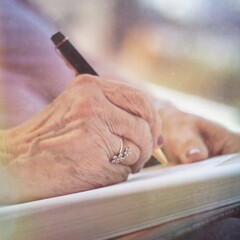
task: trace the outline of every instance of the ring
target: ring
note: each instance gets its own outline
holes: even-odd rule
[[[111,160],[109,161],[113,164],[118,164],[122,162],[131,152],[129,147],[126,147],[123,151],[123,142],[121,138],[120,139],[120,149],[118,154],[113,156]]]

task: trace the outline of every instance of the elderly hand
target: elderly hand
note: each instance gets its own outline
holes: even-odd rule
[[[218,155],[231,153],[240,152],[240,135],[235,134],[220,126],[216,124],[198,117],[182,112],[174,107],[170,105],[165,105],[159,112],[163,122],[162,125],[163,130],[164,146],[164,150],[171,161],[186,163],[193,162],[201,160]]]
[[[161,122],[158,114],[151,104],[148,98],[141,92],[126,85],[118,84],[88,75],[83,75],[72,80],[62,94],[53,101],[50,105],[28,122],[17,127],[7,131],[5,136],[8,156],[4,163],[14,183],[15,188],[19,190],[19,201],[26,201],[50,197],[92,189],[120,182],[126,180],[130,172],[135,172],[139,170],[151,155],[153,147],[157,145],[157,141],[160,136]],[[110,159],[119,152],[121,145],[122,138],[124,148],[129,147],[132,153],[119,164],[110,164]]]

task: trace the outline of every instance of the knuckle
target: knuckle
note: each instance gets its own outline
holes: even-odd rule
[[[143,93],[138,90],[137,90],[135,94],[134,93],[135,100],[140,106],[144,106],[146,109],[146,105],[147,106],[149,102],[147,97]]]
[[[97,79],[96,77],[89,74],[80,74],[82,75],[78,75],[76,78],[76,81],[75,81],[77,85],[97,85],[98,80]]]
[[[138,160],[140,156],[140,150],[136,147],[135,147],[131,149],[131,154],[132,156],[131,157],[133,158],[134,162]]]
[[[150,127],[148,123],[144,120],[139,118],[137,118],[137,124],[135,126],[136,132],[138,132],[139,136],[140,137],[144,139],[150,139],[152,138],[151,133]]]
[[[95,95],[91,92],[95,91],[94,92],[98,89],[99,89],[99,81],[97,77],[86,74],[82,74],[84,75],[79,75],[73,79],[72,80],[69,85],[68,88],[70,88],[73,92],[78,93],[81,91],[81,96],[84,95],[82,96],[91,95]]]
[[[139,105],[142,106],[146,113],[148,118],[150,119],[151,118],[152,120],[155,114],[155,111],[153,111],[153,105],[148,95],[146,94],[145,94],[139,90],[138,92],[137,90],[137,98],[139,102]]]
[[[107,174],[100,173],[99,176],[97,183],[101,186],[105,186],[121,182],[125,181],[128,177],[128,176],[131,172],[131,171],[130,167],[121,165],[122,166],[118,165],[120,166],[112,166],[112,168],[108,168],[108,172]],[[104,167],[102,173],[103,171],[106,173],[106,167]]]
[[[121,169],[120,167],[118,172],[119,182],[126,180],[128,176],[131,172],[131,170],[129,166],[123,166],[122,164]]]
[[[144,159],[143,158],[143,163],[147,162],[151,157],[152,156],[152,152],[150,151],[148,151]]]
[[[85,111],[88,110],[94,110],[94,108],[96,108],[98,104],[99,100],[97,96],[95,95],[90,96],[85,98],[84,99],[82,103],[82,107],[83,107]]]
[[[98,95],[100,94],[94,94],[90,96],[83,99],[81,103],[81,111],[79,111],[79,114],[83,116],[81,117],[86,117],[86,118],[91,120],[92,119],[100,118],[105,114],[106,116],[106,103],[102,98],[101,100],[101,96]]]
[[[153,146],[153,139],[151,133],[149,124],[145,121],[141,119],[139,119],[139,124],[136,124],[136,130],[139,135],[140,142],[141,146],[141,154],[147,161],[149,157],[150,158]]]

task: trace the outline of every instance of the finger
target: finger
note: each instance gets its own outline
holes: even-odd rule
[[[106,99],[114,105],[134,115],[144,119],[149,124],[151,131],[155,133],[154,138],[153,138],[156,142],[161,132],[161,119],[157,111],[154,107],[150,98],[145,94],[139,90],[131,87],[127,85],[109,81],[104,80],[94,76],[84,74],[80,76],[68,86],[68,88],[73,87],[75,90],[78,83],[82,88],[88,86],[91,90],[95,90],[96,93],[99,97],[99,91],[96,91],[99,86]]]
[[[132,169],[132,164],[133,165],[138,162],[138,161],[140,157],[140,151],[139,147],[138,147],[133,143],[127,139],[123,139],[123,151],[127,148],[129,148],[129,154],[121,163],[121,164],[126,165],[127,165],[131,166]]]
[[[127,85],[109,81],[104,80],[100,82],[100,86],[107,99],[113,104],[118,107],[134,115],[144,119],[148,123],[150,127],[151,133],[152,133],[154,146],[158,146],[158,140],[161,133],[161,129],[162,125],[160,116],[154,108],[153,105],[148,96],[139,90],[131,87]]]
[[[140,151],[138,147],[130,141],[126,139],[122,139],[122,138],[109,132],[108,137],[108,143],[106,147],[107,151],[107,158],[104,164],[105,168],[104,172],[108,173],[112,173],[110,175],[108,174],[105,180],[106,183],[103,183],[106,185],[107,183],[110,184],[116,183],[124,181],[128,178],[128,176],[132,171],[131,167],[134,163],[138,161],[140,155]],[[113,163],[111,162],[114,156],[117,156],[125,150],[126,148],[130,148],[131,153],[118,163]],[[105,131],[108,132],[108,130]]]
[[[88,112],[88,116],[92,119],[96,117],[104,122],[111,133],[127,139],[136,145],[140,150],[140,156],[138,161],[133,167],[133,171],[138,171],[146,161],[150,158],[153,146],[153,137],[149,123],[144,119],[121,108],[115,105],[106,98],[103,91],[99,88],[97,88],[101,83],[97,78],[86,76],[80,78],[78,80],[81,85],[81,87],[86,86],[84,90],[88,92],[94,90],[94,97],[87,99],[88,103],[88,108],[84,110]],[[88,119],[88,123],[91,121]],[[96,125],[95,128],[99,128]]]
[[[201,136],[197,131],[190,127],[183,127],[178,129],[178,131],[174,130],[176,131],[170,133],[171,136],[168,136],[165,140],[166,151],[169,156],[170,159],[184,163],[189,163],[198,161],[206,159],[208,156],[208,149]]]
[[[218,155],[231,153],[238,152],[240,148],[239,136],[229,131],[225,128],[221,126],[216,123],[200,118],[199,118],[198,122],[199,130],[201,133],[205,142],[208,147],[210,156],[214,156]]]
[[[140,155],[138,160],[132,167],[133,172],[139,171],[144,164],[150,157],[152,152],[153,146],[153,142],[151,132],[148,123],[144,120],[136,116],[134,116],[114,106],[114,110],[110,111],[115,114],[112,114],[106,118],[105,122],[112,133],[128,140],[138,147],[140,151]]]
[[[113,150],[110,157],[110,164],[112,161],[114,156],[119,156],[121,153],[123,157],[123,159],[118,163],[121,164],[131,166],[137,162],[140,156],[140,151],[138,147],[135,144],[128,140],[115,135],[113,135],[113,139],[115,139],[112,141],[113,145],[112,148]],[[129,149],[128,153],[125,157],[124,151],[126,151],[126,149]],[[119,164],[114,162],[111,164]]]
[[[184,136],[183,140],[184,141],[178,145],[182,145],[177,148],[178,149],[180,162],[185,163],[190,163],[199,161],[207,159],[209,154],[208,151],[208,149],[206,145],[201,136],[197,133],[193,132],[190,132]]]

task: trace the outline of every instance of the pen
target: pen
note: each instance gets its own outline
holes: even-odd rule
[[[64,36],[61,32],[56,32],[51,38],[51,39],[55,46],[57,51],[59,51],[63,57],[66,62],[67,65],[77,74],[84,74],[84,73],[93,75],[98,76],[97,72],[94,70],[71,43],[68,38]],[[153,150],[153,155],[161,164],[165,165],[169,162],[168,161],[165,155],[160,148],[158,148]]]

